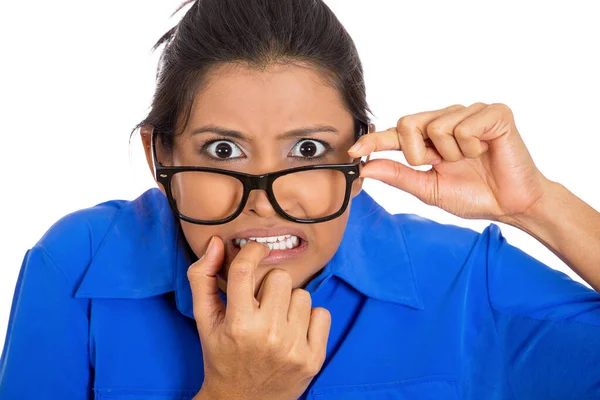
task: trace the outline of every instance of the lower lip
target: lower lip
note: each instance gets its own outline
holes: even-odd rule
[[[298,257],[304,253],[308,249],[308,245],[306,241],[299,238],[300,242],[297,247],[291,249],[277,250],[271,250],[267,256],[259,264],[275,264],[292,259]],[[229,249],[233,259],[235,258],[241,249],[233,244],[233,242],[229,240]]]

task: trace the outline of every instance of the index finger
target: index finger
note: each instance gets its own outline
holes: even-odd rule
[[[415,147],[415,141],[410,139],[418,136],[424,147],[433,148],[433,144],[428,140],[425,128],[430,123],[445,114],[462,106],[454,105],[440,110],[422,112],[402,117],[398,122],[397,126],[383,131],[371,133],[361,136],[355,145],[348,150],[349,154],[354,157],[361,157],[374,152],[390,150],[402,150],[401,137],[405,138],[405,147]],[[354,147],[358,144],[361,146]]]
[[[226,315],[250,313],[257,309],[256,300],[254,296],[255,290],[255,271],[261,260],[269,254],[270,250],[268,246],[254,241],[250,241],[242,248],[229,267],[227,283],[227,306]]]

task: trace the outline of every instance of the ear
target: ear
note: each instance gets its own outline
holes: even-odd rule
[[[146,125],[140,128],[140,134],[145,155],[148,166],[153,175],[152,154],[151,146],[151,142],[152,126]]]
[[[352,186],[351,197],[352,198],[353,198],[361,192],[364,179],[359,177],[359,178],[354,181]]]
[[[153,162],[153,158],[151,144],[151,139],[153,127],[149,125],[146,125],[140,128],[140,134],[143,148],[146,158],[147,163],[151,174],[156,182],[159,189],[164,193],[166,193],[164,188],[161,184],[156,181],[156,177],[154,175]]]

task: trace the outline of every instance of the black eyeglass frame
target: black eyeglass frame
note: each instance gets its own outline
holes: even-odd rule
[[[348,205],[354,181],[360,176],[360,167],[362,163],[359,158],[352,163],[336,164],[322,164],[297,167],[259,175],[255,175],[216,168],[192,166],[163,166],[157,159],[155,142],[157,134],[154,127],[151,134],[151,146],[154,175],[157,181],[164,186],[171,209],[178,218],[191,223],[203,225],[218,225],[232,221],[241,214],[246,205],[251,190],[264,190],[271,204],[278,214],[287,220],[299,223],[318,223],[335,219],[344,213]],[[336,170],[342,172],[346,179],[346,186],[344,200],[339,211],[326,217],[300,219],[287,214],[279,205],[273,192],[273,184],[276,179],[287,174],[318,169]],[[207,172],[225,175],[238,179],[243,184],[243,193],[238,208],[228,217],[217,220],[199,220],[183,215],[178,209],[171,190],[172,177],[178,173],[188,171]],[[357,131],[356,138],[368,133],[368,125],[361,121],[356,121]]]

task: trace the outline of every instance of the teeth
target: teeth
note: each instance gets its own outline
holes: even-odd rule
[[[285,235],[272,237],[250,237],[247,239],[234,239],[234,244],[241,248],[245,246],[249,241],[256,241],[260,243],[264,243],[268,245],[271,250],[282,250],[291,249],[297,247],[299,243],[298,237],[290,234]]]

